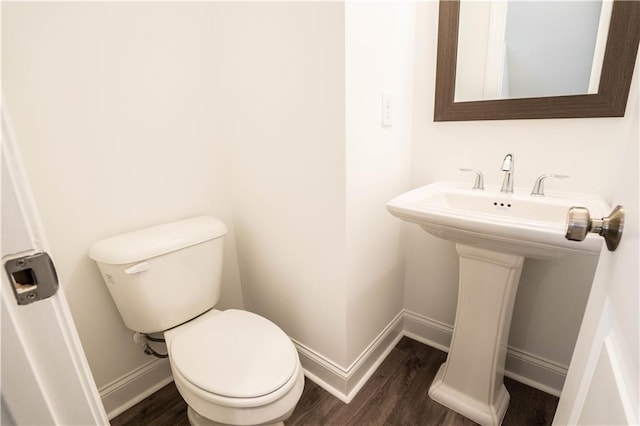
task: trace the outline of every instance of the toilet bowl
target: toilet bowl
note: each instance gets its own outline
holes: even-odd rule
[[[189,419],[191,424],[200,426],[225,424],[240,425],[264,425],[277,424],[289,417],[301,395],[304,385],[304,375],[294,346],[289,338],[273,323],[253,313],[237,310],[218,311],[212,310],[188,323],[165,332],[171,367],[176,387],[189,406]]]
[[[192,425],[267,425],[281,423],[291,415],[303,391],[304,377],[295,346],[285,333],[271,321],[250,312],[233,309],[222,311],[213,309],[220,299],[223,238],[227,230],[222,222],[212,217],[203,216],[127,233],[96,242],[90,247],[89,256],[96,261],[106,285],[127,328],[139,333],[164,333],[172,372],[176,386],[188,405],[188,419]]]

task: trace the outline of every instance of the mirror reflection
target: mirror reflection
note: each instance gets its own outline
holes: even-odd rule
[[[455,102],[589,94],[597,94],[612,8],[613,0],[563,1],[552,1],[462,0],[460,4],[459,28],[455,88]]]

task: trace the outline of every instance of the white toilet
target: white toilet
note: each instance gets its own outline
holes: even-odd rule
[[[128,329],[143,333],[164,332],[174,381],[180,393],[189,406],[188,415],[191,425],[259,425],[280,424],[291,415],[302,393],[304,376],[295,347],[286,334],[272,322],[255,314],[239,310],[220,311],[212,309],[219,300],[223,250],[223,237],[227,230],[222,222],[212,217],[203,216],[153,227],[116,236],[94,243],[89,254],[97,263],[107,286]]]

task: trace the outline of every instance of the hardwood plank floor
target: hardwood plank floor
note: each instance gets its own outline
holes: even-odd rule
[[[445,353],[405,337],[400,341],[350,404],[345,404],[306,378],[303,394],[291,418],[284,423],[288,425],[440,425],[469,426],[475,423],[431,400],[428,396],[428,388],[440,365],[447,358]],[[188,425],[186,414],[186,405],[172,383],[112,420],[112,426],[141,426]],[[503,424],[521,426],[550,425],[558,402],[558,398],[505,377],[505,385],[512,397]]]

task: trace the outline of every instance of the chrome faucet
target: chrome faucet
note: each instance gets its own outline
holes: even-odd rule
[[[505,173],[501,189],[501,192],[508,193],[514,193],[513,186],[514,160],[513,154],[507,154],[504,159],[502,165],[501,170]]]

